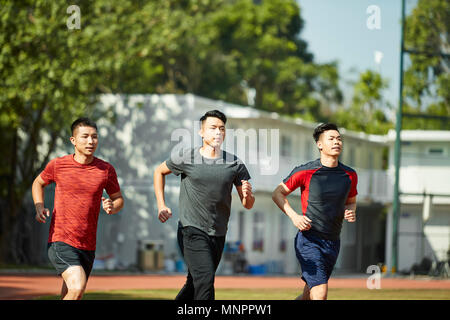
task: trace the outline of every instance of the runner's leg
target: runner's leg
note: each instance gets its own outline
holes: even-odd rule
[[[85,272],[82,266],[71,266],[65,270],[62,274],[65,284],[67,287],[67,294],[62,298],[65,300],[80,300],[84,293],[86,287],[87,279]]]
[[[303,293],[296,298],[295,300],[308,300],[312,299],[310,297],[310,290],[307,284],[305,282],[304,290],[303,288]]]
[[[63,280],[62,284],[61,293],[61,298],[63,301],[68,292],[67,286],[64,280]]]
[[[327,299],[328,285],[326,282],[325,284],[321,284],[313,287],[310,289],[310,296],[311,300],[325,300]]]

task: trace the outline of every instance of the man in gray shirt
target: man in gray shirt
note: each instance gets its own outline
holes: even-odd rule
[[[247,209],[252,209],[255,200],[249,180],[250,176],[247,169],[240,159],[233,155],[222,150],[221,146],[225,138],[225,132],[226,116],[217,109],[206,113],[200,118],[201,124],[200,134],[203,140],[203,146],[184,150],[181,157],[172,157],[158,166],[154,173],[154,186],[158,209],[158,217],[161,222],[166,222],[172,215],[171,209],[165,205],[164,195],[165,175],[173,173],[177,176],[181,174],[181,180],[179,206],[180,207],[178,235],[178,243],[188,268],[187,282],[177,296],[177,300],[211,300],[215,298],[214,285],[214,277],[222,255],[230,212],[232,187],[235,185],[243,206]]]

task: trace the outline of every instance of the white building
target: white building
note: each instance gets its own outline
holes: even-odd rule
[[[278,130],[279,150],[271,150],[279,155],[279,165],[276,172],[266,175],[258,173],[265,171],[260,166],[264,164],[263,160],[255,166],[246,161],[253,176],[252,182],[254,186],[256,201],[254,208],[250,211],[243,210],[236,198],[233,204],[233,212],[230,224],[229,240],[242,241],[247,249],[247,257],[252,264],[268,264],[271,268],[280,269],[287,273],[295,273],[299,267],[294,253],[293,242],[297,230],[289,220],[272,201],[271,194],[274,189],[290,172],[294,167],[320,157],[311,134],[317,124],[296,120],[249,108],[235,107],[224,107],[223,111],[228,115],[230,123],[228,127],[233,128],[267,130]],[[344,150],[341,161],[355,168],[359,176],[358,193],[358,221],[354,224],[344,222],[341,238],[341,252],[336,268],[342,271],[365,271],[368,266],[383,261],[384,219],[383,203],[389,200],[387,185],[388,177],[383,169],[383,150],[386,146],[382,137],[351,132],[341,129],[344,141]],[[300,213],[300,191],[296,190],[290,196],[291,205]],[[200,102],[210,106],[211,101],[195,98]],[[265,144],[260,142],[260,148]]]
[[[409,272],[413,264],[419,264],[423,258],[428,258],[434,261],[442,261],[447,259],[447,252],[450,248],[450,131],[403,130],[401,134],[402,145],[401,150],[400,178],[399,182],[400,200],[400,210],[398,228],[398,271]],[[391,248],[392,238],[392,209],[390,209],[387,229],[386,246],[386,260],[390,270],[392,254]],[[389,147],[389,175],[394,177],[394,145],[396,135],[395,131],[390,131],[387,136]]]
[[[240,204],[237,192],[233,192],[232,210],[227,242],[242,241],[246,250],[246,257],[250,265],[265,264],[272,272],[296,273],[299,267],[294,254],[293,243],[296,230],[288,218],[276,207],[271,198],[272,191],[295,166],[317,158],[318,154],[312,136],[312,132],[316,124],[288,118],[250,108],[207,99],[188,94],[184,95],[103,95],[100,100],[105,107],[111,106],[117,115],[115,125],[99,122],[100,144],[97,155],[109,161],[116,167],[126,202],[123,212],[116,216],[100,215],[97,256],[115,255],[123,265],[135,265],[139,240],[164,240],[166,256],[179,256],[176,238],[179,178],[171,175],[167,178],[166,191],[166,200],[174,215],[173,219],[163,225],[158,221],[153,186],[152,174],[155,167],[169,157],[171,149],[182,141],[192,145],[201,145],[201,139],[198,135],[198,120],[207,110],[216,109],[222,110],[228,116],[227,135],[224,149],[237,154],[247,165],[252,177],[251,181],[257,200],[252,210],[245,210]],[[340,258],[337,264],[337,269],[350,271],[365,270],[370,265],[383,261],[384,224],[383,203],[390,198],[386,186],[388,178],[383,168],[383,150],[386,146],[382,137],[343,131],[344,145],[343,162],[355,168],[359,174],[358,221],[354,224],[344,223]],[[245,136],[248,142],[241,151],[232,133],[241,130],[240,137]],[[300,208],[299,191],[290,196],[294,207]]]
[[[251,211],[243,208],[234,188],[227,243],[242,242],[246,250],[246,259],[250,265],[265,265],[268,272],[294,274],[300,271],[293,246],[296,228],[271,200],[271,192],[296,166],[317,158],[319,154],[312,137],[312,133],[317,124],[227,103],[190,95],[109,95],[100,96],[100,107],[115,120],[111,123],[105,118],[98,122],[100,139],[97,156],[114,164],[125,199],[125,207],[118,215],[108,216],[101,210],[97,239],[97,257],[114,257],[117,267],[125,268],[136,265],[140,240],[163,240],[165,256],[180,259],[176,237],[178,214],[179,177],[170,174],[166,180],[166,203],[173,211],[173,218],[164,224],[159,222],[153,187],[153,172],[156,166],[169,157],[172,149],[182,143],[194,146],[201,145],[198,120],[207,110],[218,109],[224,112],[228,118],[224,149],[238,155],[246,164],[249,169],[256,201]],[[390,222],[387,218],[392,199],[393,171],[392,166],[387,170],[387,148],[391,149],[389,163],[392,163],[393,135],[381,136],[353,132],[340,128],[345,143],[341,161],[355,169],[358,175],[357,220],[354,224],[344,221],[341,236],[341,249],[336,268],[337,272],[365,272],[368,266],[380,263],[390,263]],[[439,254],[448,248],[450,217],[450,198],[436,196],[450,191],[450,141],[449,132],[431,133],[428,140],[419,141],[429,134],[420,132],[412,139],[413,132],[405,132],[404,142],[410,144],[403,147],[401,192],[433,194],[431,214],[425,226],[426,238],[410,236],[409,232],[419,232],[422,227],[421,219],[423,196],[402,195],[402,213],[400,221],[400,269],[409,267],[431,252]],[[300,191],[296,190],[289,197],[291,204],[300,211]],[[69,143],[54,155],[58,156],[74,151]],[[224,257],[218,272],[229,272],[228,260]],[[53,203],[52,194],[46,192],[46,203]],[[238,143],[236,136],[245,137],[246,144]]]

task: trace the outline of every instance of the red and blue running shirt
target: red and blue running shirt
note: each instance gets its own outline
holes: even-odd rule
[[[289,175],[282,181],[291,192],[301,187],[301,201],[302,213],[312,220],[311,227],[307,232],[329,240],[338,240],[340,233],[345,210],[345,205],[348,199],[357,195],[357,174],[353,169],[340,163],[335,167],[327,167],[322,165],[319,158],[303,165],[295,167]]]
[[[114,167],[109,163],[95,157],[93,161],[89,164],[81,164],[75,161],[72,154],[51,160],[40,175],[43,180],[47,183],[56,182],[54,208],[51,221],[48,242],[52,242],[61,241],[79,249],[86,250],[95,250],[96,246],[96,236],[98,219],[101,203],[101,199],[104,188],[109,195],[119,192],[120,188]]]

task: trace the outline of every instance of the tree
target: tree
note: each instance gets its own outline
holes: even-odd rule
[[[74,1],[80,12],[80,29],[69,30],[67,20],[71,18],[66,1],[25,0],[21,1],[3,1],[0,10],[0,115],[1,144],[8,156],[0,158],[0,261],[29,262],[30,239],[26,237],[26,221],[33,221],[25,213],[27,196],[33,180],[49,160],[56,146],[68,135],[70,123],[80,115],[99,117],[95,108],[96,95],[103,92],[130,93],[190,93],[247,105],[247,86],[256,89],[255,107],[315,120],[321,118],[324,101],[339,101],[341,95],[337,85],[338,76],[335,64],[315,64],[306,44],[299,36],[303,26],[299,7],[295,0],[240,0],[184,0],[134,1],[84,0]]]
[[[129,1],[123,1],[120,6],[113,6],[107,1],[78,1],[81,11],[81,29],[69,30],[66,24],[69,15],[66,10],[68,6],[65,1],[43,1],[3,1],[0,11],[0,116],[1,144],[5,155],[0,160],[0,208],[1,212],[0,233],[0,261],[20,263],[29,261],[28,251],[32,240],[26,237],[26,223],[33,219],[25,216],[26,211],[24,205],[33,180],[44,167],[62,137],[69,137],[69,125],[77,116],[84,115],[97,116],[94,111],[95,95],[105,89],[103,82],[106,74],[119,70],[127,56],[127,50],[133,38],[130,34],[132,19],[128,19],[136,9],[136,5]]]
[[[307,44],[299,36],[303,27],[299,6],[295,1],[275,0],[258,1],[246,0],[237,1],[225,0],[205,0],[167,1],[151,2],[143,8],[148,21],[152,21],[152,31],[142,35],[138,57],[128,62],[119,76],[121,78],[119,91],[133,93],[151,92],[192,93],[210,98],[223,100],[244,105],[248,105],[247,87],[257,90],[254,106],[261,109],[317,120],[322,117],[321,106],[326,102],[340,101],[342,97],[337,85],[338,78],[337,69],[334,63],[320,65],[313,62],[313,55],[307,51]]]
[[[386,134],[389,129],[394,126],[387,118],[385,113],[390,106],[383,101],[383,95],[382,91],[388,87],[388,81],[382,78],[380,74],[370,70],[366,70],[360,74],[358,81],[355,82],[353,88],[353,95],[350,107],[338,109],[335,114],[337,124],[348,129],[356,131],[361,131],[374,134]]]
[[[421,115],[432,115],[447,117],[442,119],[404,118],[403,129],[435,129],[450,130],[450,94],[448,89],[450,85],[450,45],[449,41],[450,27],[450,3],[445,0],[419,0],[416,7],[406,19],[405,36],[405,48],[415,52],[409,55],[410,65],[406,70],[404,76],[405,113],[411,113]]]

